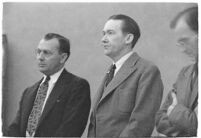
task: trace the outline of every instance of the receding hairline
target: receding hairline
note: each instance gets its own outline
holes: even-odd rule
[[[191,28],[194,32],[196,30],[193,30],[195,28],[192,28],[191,24],[188,23],[191,17],[190,15],[194,14],[192,15],[196,16],[197,13],[198,15],[198,8],[196,5],[195,7],[191,7],[184,10],[178,13],[177,16],[176,15],[170,23],[170,28],[173,29],[177,26],[177,25],[182,19],[189,27],[190,28]],[[198,16],[197,17],[198,19]],[[198,27],[198,24],[197,25]]]

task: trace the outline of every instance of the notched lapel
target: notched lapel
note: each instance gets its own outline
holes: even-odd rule
[[[193,85],[192,94],[190,100],[190,107],[192,107],[194,102],[195,101],[198,94],[198,78],[196,78],[196,80],[194,84]]]
[[[133,53],[122,66],[115,76],[108,85],[105,89],[102,97],[100,101],[101,101],[110,93],[118,86],[131,74],[137,69],[134,65],[135,65],[139,58],[138,54],[137,53]]]
[[[188,67],[190,68],[184,72],[182,78],[183,76],[183,78],[179,80],[179,85],[178,90],[180,90],[180,92],[179,92],[177,97],[181,100],[178,100],[182,102],[180,103],[183,103],[185,106],[190,107],[191,107],[197,95],[198,90],[197,92],[198,87],[197,89],[196,87],[196,83],[195,82],[193,90],[191,89],[192,77],[193,70],[193,66],[190,66],[192,67]]]
[[[104,87],[106,79],[107,73],[104,77],[100,86],[99,89],[98,89],[93,102],[93,108],[92,106],[93,112],[95,110],[102,96],[104,91]]]
[[[41,117],[38,124],[39,127],[41,123],[51,109],[54,105],[56,102],[60,102],[59,96],[66,90],[66,85],[68,84],[68,80],[69,82],[71,78],[70,76],[65,76],[69,74],[66,72],[68,71],[64,70],[58,79],[58,80],[55,85],[49,96],[45,106]],[[67,81],[66,78],[69,78]]]

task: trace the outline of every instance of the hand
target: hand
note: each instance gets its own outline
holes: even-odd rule
[[[158,133],[158,136],[163,137],[167,137],[167,136],[161,133]]]
[[[197,116],[198,114],[198,106],[196,106],[194,110],[194,111],[196,114]]]
[[[173,101],[171,105],[169,107],[167,111],[167,115],[169,116],[172,111],[177,104],[178,103],[177,98],[175,92],[172,92],[171,94]]]

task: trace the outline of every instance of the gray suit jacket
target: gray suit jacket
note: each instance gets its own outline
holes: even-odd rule
[[[128,137],[147,136],[151,135],[154,127],[155,115],[160,106],[161,102],[163,89],[163,85],[161,79],[160,73],[157,67],[151,63],[139,57],[137,53],[133,53],[122,66],[110,83],[109,83],[107,87],[104,85],[106,77],[104,78],[100,87],[94,100],[94,104],[92,110],[88,132],[88,137]]]
[[[176,92],[178,103],[172,111],[168,117],[167,115],[167,111],[172,102],[171,90],[170,92],[166,98],[166,99],[161,108],[158,112],[156,116],[156,123],[157,129],[159,132],[168,136],[181,136],[179,137],[188,136],[196,136],[197,132],[197,116],[195,111],[194,110],[197,105],[197,100],[196,98],[198,94],[198,80],[196,77],[194,82],[191,81],[193,81],[191,76],[194,71],[194,69],[195,65],[189,65],[191,66],[184,67],[180,73],[176,82],[173,89]]]

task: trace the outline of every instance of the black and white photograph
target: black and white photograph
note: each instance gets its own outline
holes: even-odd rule
[[[84,138],[91,137],[118,137],[127,138],[150,137],[198,137],[198,69],[198,12],[199,6],[198,2],[98,2],[48,2],[2,2],[2,19],[2,106],[1,111],[2,137],[80,137]]]

